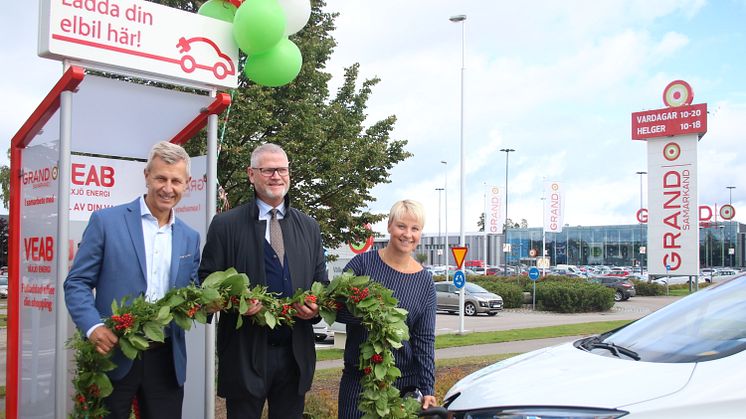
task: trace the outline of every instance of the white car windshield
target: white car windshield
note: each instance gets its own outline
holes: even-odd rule
[[[601,335],[599,341],[631,350],[637,353],[641,361],[674,363],[699,362],[721,358],[746,349],[746,276],[740,276],[716,286],[709,287],[686,298],[686,301],[666,307],[614,332]],[[592,352],[601,354],[604,350],[598,349]]]

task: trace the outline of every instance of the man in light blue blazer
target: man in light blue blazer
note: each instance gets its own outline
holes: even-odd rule
[[[147,193],[129,203],[93,212],[85,230],[74,262],[64,284],[66,306],[75,324],[96,347],[97,351],[104,354],[114,350],[112,360],[118,367],[109,373],[114,388],[113,393],[104,400],[111,418],[128,418],[133,398],[137,397],[142,418],[181,418],[183,387],[186,375],[186,351],[184,330],[172,323],[167,329],[165,343],[154,342],[134,360],[127,359],[117,348],[117,337],[102,321],[111,315],[111,301],[143,295],[150,301],[161,299],[168,290],[199,282],[197,274],[200,258],[200,234],[175,217],[173,209],[180,200],[190,181],[190,158],[181,146],[162,141],[152,148],[144,171]]]

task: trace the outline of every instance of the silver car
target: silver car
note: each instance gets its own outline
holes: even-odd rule
[[[0,275],[0,298],[8,298],[8,276],[6,275]]]
[[[503,302],[502,297],[486,290],[480,286],[473,283],[467,282],[464,287],[465,293],[464,313],[470,316],[474,316],[480,313],[485,313],[491,316],[496,315],[498,311],[503,310]],[[452,282],[439,282],[435,284],[437,299],[437,309],[454,313],[459,311],[459,291]]]

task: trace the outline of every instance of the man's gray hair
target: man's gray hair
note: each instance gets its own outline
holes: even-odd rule
[[[263,154],[272,153],[281,153],[287,160],[287,155],[285,151],[278,145],[273,143],[265,143],[255,148],[251,156],[251,167],[254,168],[258,166],[260,158]]]
[[[187,177],[191,177],[191,165],[190,158],[186,151],[181,146],[165,141],[157,143],[151,148],[145,170],[149,172],[154,158],[159,157],[169,165],[174,164],[182,160],[186,161],[186,167]]]

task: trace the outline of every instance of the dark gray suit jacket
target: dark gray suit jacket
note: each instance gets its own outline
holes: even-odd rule
[[[255,199],[246,204],[215,216],[210,225],[199,270],[199,277],[203,279],[213,272],[234,267],[237,271],[248,275],[251,286],[258,284],[266,285],[264,250],[266,221],[258,219],[258,209]],[[227,398],[244,398],[249,394],[258,397],[265,393],[265,374],[268,328],[254,325],[249,318],[244,319],[243,326],[236,331],[237,314],[225,313],[221,313],[217,329],[218,381],[218,395]],[[319,225],[315,220],[290,206],[286,195],[286,214],[280,222],[293,289],[310,289],[313,281],[328,282]],[[300,375],[298,393],[303,394],[310,389],[316,362],[312,321],[296,319],[292,334],[293,352],[299,367]]]

